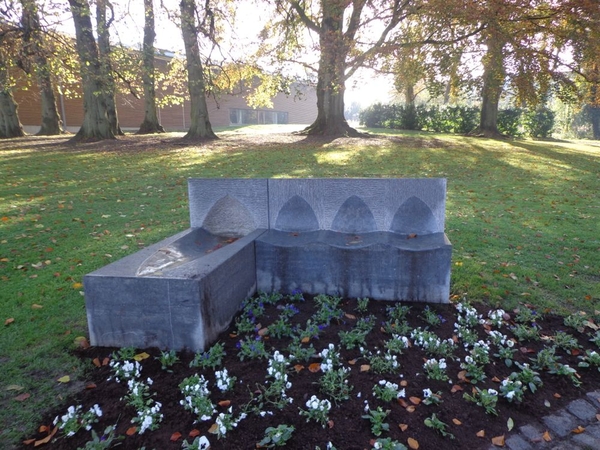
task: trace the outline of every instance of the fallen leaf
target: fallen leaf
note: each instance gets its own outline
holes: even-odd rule
[[[466,376],[467,372],[466,370],[463,370],[459,372],[457,376],[460,381],[467,382],[469,381]]]
[[[304,337],[301,339],[301,343],[308,343],[310,341],[310,337]]]
[[[580,350],[578,349],[571,349],[571,354],[574,356],[578,356],[580,354]]]
[[[502,382],[501,381],[498,377],[493,377],[491,381],[498,383]]]
[[[334,422],[333,420],[329,420],[327,423],[329,429],[332,429],[334,426]]]
[[[357,361],[357,359],[351,359],[353,360],[349,360],[348,363],[348,364],[352,365],[355,365]]]
[[[451,389],[451,393],[454,393],[459,391],[463,391],[463,388],[459,385],[453,385],[453,387]]]
[[[403,432],[405,432],[408,428],[408,424],[399,424],[399,429]]]
[[[366,364],[360,366],[360,372],[366,372],[370,370],[370,365]]]
[[[485,430],[480,430],[480,431],[476,433],[476,436],[480,438],[484,438],[485,436]]]
[[[95,366],[99,368],[100,366],[101,368],[101,363],[98,357],[97,357],[92,360],[94,361],[92,361]]]
[[[129,428],[128,428],[126,432],[126,435],[131,436],[135,434],[137,430],[137,427],[133,426]]]
[[[49,427],[45,425],[41,425],[38,430],[39,433],[44,433],[50,431],[50,429]]]
[[[313,373],[320,371],[321,364],[319,363],[311,363],[308,368],[309,371]]]
[[[51,441],[51,440],[54,436],[58,430],[58,426],[55,426],[50,434],[44,438],[40,440],[35,441],[34,446],[35,447],[39,447],[37,446],[43,445]]]
[[[412,438],[408,438],[407,441],[408,445],[412,450],[416,450],[419,448],[419,444],[418,441]]]
[[[74,289],[81,289],[83,286],[83,284],[79,282],[77,282],[72,285],[73,290]]]
[[[404,387],[408,386],[408,381],[404,380],[403,379],[400,383],[401,388],[402,387]]]
[[[551,405],[549,401],[547,400],[545,400],[544,403],[545,406],[549,408]]]
[[[410,413],[413,413],[416,409],[417,408],[413,405],[408,405],[410,406],[406,407],[406,411]]]
[[[13,318],[9,318],[5,320],[5,326],[9,325],[13,323],[14,323],[15,319]]]
[[[19,385],[13,384],[6,386],[5,390],[8,391],[14,390],[15,391],[19,391],[24,389],[24,387]]]
[[[294,368],[297,373],[298,373],[304,369],[306,368],[304,366],[300,364],[296,364],[295,366],[294,364]]]
[[[585,431],[585,428],[583,426],[579,425],[578,427],[570,431],[575,434],[579,434]]]
[[[415,233],[410,233],[407,238],[408,239],[412,239],[417,238],[418,235]]]
[[[452,418],[452,421],[454,424],[459,426],[463,424],[462,423],[459,419],[454,418],[453,420]]]
[[[415,405],[417,405],[421,403],[421,399],[413,396],[408,399]]]
[[[408,404],[404,399],[400,398],[399,397],[398,402],[403,408],[404,408],[408,407]]]
[[[345,317],[351,320],[356,320],[356,316],[348,313],[344,313]]]
[[[91,383],[87,384],[85,388],[88,390],[94,389],[98,387],[97,386],[95,383]]]
[[[507,427],[508,431],[510,431],[512,430],[514,426],[514,422],[512,418],[509,418],[507,421]]]
[[[138,362],[146,359],[150,357],[150,355],[149,354],[145,352],[140,352],[142,353],[137,354],[132,358],[137,361],[139,361]]]
[[[505,436],[503,435],[499,436],[497,436],[492,438],[491,440],[493,445],[501,447],[504,447],[505,443]]]
[[[24,393],[15,397],[15,400],[22,402],[28,399],[31,395],[28,393]]]
[[[42,309],[43,307],[42,305],[36,304],[32,304],[31,308],[34,309]]]
[[[102,362],[102,366],[106,366],[110,363],[110,359],[109,357],[105,357]]]
[[[24,446],[25,445],[29,445],[35,442],[35,439],[31,438],[33,439],[27,439],[23,441]]]
[[[78,347],[84,349],[86,349],[90,347],[90,345],[86,337],[82,336],[79,336],[74,339],[74,344]]]
[[[229,400],[223,400],[218,402],[218,405],[222,407],[226,407],[230,405],[231,403],[231,401]]]
[[[189,437],[196,437],[200,435],[201,434],[199,430],[197,429],[192,429],[189,434]]]
[[[69,375],[66,375],[62,377],[56,380],[60,383],[69,383],[71,380]]]
[[[562,397],[561,394],[557,393],[555,393],[554,392],[553,397],[559,399]]]
[[[600,414],[596,414],[596,417],[597,421],[600,421]]]
[[[212,425],[211,426],[208,430],[208,432],[212,434],[216,434],[218,431],[218,426],[216,423]]]
[[[553,439],[552,438],[550,434],[549,431],[545,431],[542,436],[542,439],[547,442],[549,442]]]
[[[179,432],[176,432],[171,435],[170,440],[171,442],[175,442],[179,440],[182,436],[183,435]]]
[[[262,337],[263,336],[267,335],[268,333],[268,329],[267,327],[263,327],[265,328],[261,328],[258,332],[258,335]]]

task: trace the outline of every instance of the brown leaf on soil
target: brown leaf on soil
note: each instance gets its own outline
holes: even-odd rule
[[[74,344],[78,347],[84,349],[86,349],[90,347],[90,346],[89,342],[86,337],[82,336],[79,336],[74,339]]]
[[[421,403],[421,399],[413,396],[408,399],[415,405],[417,405]]]
[[[349,360],[348,363],[348,364],[352,365],[355,365],[357,361],[357,359],[351,359],[353,360]]]
[[[301,343],[308,343],[310,341],[310,337],[304,337],[301,339]]]
[[[419,449],[419,444],[417,440],[412,438],[408,438],[407,441],[408,445],[412,450],[416,450]]]
[[[465,370],[463,370],[459,372],[457,376],[459,380],[465,382],[469,382],[468,378],[466,377],[467,371]]]
[[[263,327],[265,328],[261,328],[258,332],[258,335],[262,337],[263,336],[267,335],[268,333],[268,329],[267,327]]]
[[[218,426],[215,422],[208,430],[208,432],[212,434],[216,434],[218,431]]]
[[[561,394],[557,393],[555,393],[554,392],[553,397],[559,399],[562,397]]]
[[[493,445],[501,447],[504,447],[505,443],[505,436],[503,435],[499,436],[497,436],[492,438],[491,440]]]
[[[102,362],[102,366],[106,366],[110,363],[110,359],[109,357],[105,357]]]
[[[170,440],[171,442],[175,442],[179,440],[182,436],[183,435],[179,432],[176,432],[171,435]]]
[[[575,434],[579,434],[585,431],[585,427],[584,427],[580,425],[578,427],[572,430],[570,431]]]
[[[228,407],[231,403],[231,401],[229,400],[223,400],[218,402],[218,405],[222,407]]]
[[[92,360],[94,361],[92,361],[95,366],[99,368],[100,366],[101,368],[101,363],[98,357],[97,357]]]
[[[370,370],[370,365],[366,364],[360,366],[360,372],[366,372]]]
[[[553,439],[552,438],[550,434],[549,431],[545,431],[542,436],[542,439],[547,442],[549,442]]]
[[[311,363],[308,368],[309,371],[313,373],[320,371],[320,368],[321,364],[319,363]]]
[[[135,355],[133,359],[139,362],[146,359],[150,357],[150,355],[146,352],[142,352],[140,353]]]
[[[351,320],[356,320],[356,316],[352,314],[348,313],[344,313],[345,317]]]
[[[480,438],[484,438],[485,436],[485,430],[480,430],[480,431],[476,433],[476,436]]]
[[[42,433],[50,431],[49,427],[45,425],[43,425],[39,427],[38,432],[41,433]]]
[[[493,377],[491,381],[498,383],[502,382],[501,381],[498,377]]]
[[[9,318],[5,320],[5,326],[7,326],[13,323],[14,323],[15,319],[13,318]]]
[[[94,383],[90,383],[88,384],[87,384],[85,388],[88,390],[97,388],[97,385]]]
[[[455,425],[459,426],[463,424],[462,423],[459,419],[453,418],[452,421]]]
[[[408,405],[410,406],[406,407],[406,411],[410,413],[413,413],[416,409],[417,408],[413,405]]]
[[[238,335],[235,333],[230,333],[229,336],[231,338],[236,338]]]
[[[578,349],[572,349],[571,352],[572,355],[575,356],[579,355],[580,354],[580,350]]]
[[[295,366],[294,364],[294,368],[296,372],[297,373],[298,373],[304,369],[306,368],[304,366],[300,364],[296,364]]]
[[[463,391],[463,388],[459,385],[453,385],[452,390],[451,388],[451,393],[455,393],[459,391]]]
[[[399,424],[398,426],[401,431],[404,432],[408,429],[408,424]]]
[[[402,387],[404,387],[408,386],[408,381],[404,380],[403,379],[400,383],[401,388]]]
[[[135,434],[137,430],[137,427],[133,426],[129,428],[128,428],[126,432],[126,435],[131,436]]]
[[[34,446],[35,447],[39,447],[37,446],[43,445],[51,441],[51,440],[57,432],[58,430],[58,426],[55,426],[52,431],[44,438],[40,440],[35,441]]]
[[[196,437],[200,435],[200,431],[197,429],[192,429],[189,434],[189,437]]]
[[[398,402],[402,407],[406,408],[408,405],[408,404],[404,399],[400,398],[399,397]]]
[[[15,400],[22,402],[28,399],[31,395],[28,393],[24,393],[15,397]]]
[[[333,420],[329,420],[327,423],[329,429],[332,429],[334,426],[334,422]]]

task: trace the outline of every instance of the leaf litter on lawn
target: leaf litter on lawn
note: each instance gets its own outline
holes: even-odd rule
[[[370,301],[365,309],[359,312],[355,299],[341,299],[337,307],[341,312],[313,338],[301,340],[303,349],[313,346],[317,354],[333,342],[340,355],[340,364],[349,370],[348,384],[351,388],[348,399],[331,400],[328,427],[299,416],[299,408],[306,409],[306,402],[313,394],[322,399],[329,398],[320,390],[319,380],[323,375],[324,359],[316,355],[305,360],[291,360],[287,372],[291,386],[285,393],[294,400],[279,409],[264,401],[260,414],[250,411],[267,383],[268,358],[238,358],[240,342],[247,336],[263,343],[269,357],[277,350],[287,357],[292,338],[274,336],[278,321],[286,305],[293,304],[298,312],[287,320],[291,325],[306,329],[309,319],[314,325],[318,306],[313,296],[306,296],[306,301],[293,301],[293,297],[284,297],[276,304],[263,303],[260,308],[251,309],[257,328],[247,333],[239,333],[235,321],[217,340],[224,345],[225,355],[218,369],[189,366],[195,355],[190,352],[178,352],[179,362],[166,370],[161,369],[159,349],[143,349],[151,357],[141,360],[141,379],[152,378],[153,400],[162,404],[161,412],[164,417],[157,430],[143,433],[131,432],[136,411],[123,400],[127,392],[127,384],[107,380],[112,374],[109,365],[97,363],[114,357],[118,349],[93,347],[77,350],[79,357],[89,362],[88,384],[96,387],[82,391],[64,404],[63,408],[46,416],[40,424],[50,429],[54,417],[64,414],[69,405],[81,405],[84,411],[98,403],[104,413],[92,427],[99,434],[110,425],[116,425],[116,434],[122,437],[117,448],[180,449],[184,440],[192,442],[194,436],[204,435],[209,439],[212,449],[255,449],[257,443],[263,439],[267,428],[284,424],[296,427],[286,447],[293,449],[324,449],[330,441],[338,450],[371,449],[376,437],[371,431],[370,422],[362,418],[366,400],[372,411],[378,407],[389,412],[385,421],[390,427],[378,437],[392,439],[410,448],[433,449],[488,449],[496,437],[507,435],[509,430],[536,421],[600,386],[600,372],[595,368],[578,368],[579,359],[574,352],[556,349],[560,362],[578,370],[581,386],[577,387],[569,377],[550,374],[548,370],[539,370],[543,385],[533,394],[527,391],[521,404],[511,403],[500,397],[496,405],[497,416],[484,413],[485,409],[463,398],[463,393],[471,393],[473,388],[499,390],[500,382],[518,369],[515,364],[508,368],[503,360],[493,356],[497,348],[492,344],[489,353],[491,361],[485,367],[485,379],[473,386],[460,365],[468,354],[453,330],[458,315],[455,305],[428,305],[443,321],[434,328],[425,321],[425,304],[401,303],[411,308],[405,316],[410,330],[421,328],[434,332],[440,339],[451,339],[457,343],[452,357],[446,358],[448,381],[427,380],[423,364],[431,356],[413,342],[396,357],[400,366],[389,373],[375,373],[376,366],[366,355],[386,350],[384,346],[392,337],[384,325],[389,319],[387,310],[396,302]],[[589,340],[589,329],[578,331],[564,325],[564,317],[547,314],[534,322],[538,334],[548,338],[515,343],[515,348],[526,348],[527,352],[515,351],[513,361],[530,364],[538,352],[553,343],[552,338],[559,329],[572,335],[582,349],[598,349]],[[195,374],[203,375],[208,381],[211,400],[217,411],[209,421],[196,421],[197,417],[183,408],[179,383]],[[70,438],[59,431],[44,448],[78,449],[91,440],[90,432],[82,429]],[[340,332],[352,332],[361,319],[373,320],[372,329],[366,333],[364,343],[349,349],[340,344]],[[220,439],[210,432],[219,413],[227,413],[230,408],[235,418],[247,410],[247,417]],[[377,399],[372,390],[382,379],[398,384],[404,391],[404,397],[388,402]],[[479,324],[474,328],[479,339],[487,339],[489,330],[496,329],[514,340],[511,328],[518,315],[510,311],[500,327]],[[223,368],[238,379],[231,391],[222,392],[216,387],[215,371]],[[455,437],[443,436],[423,423],[432,414],[447,425],[446,430]],[[440,395],[438,405],[423,401],[425,388]],[[47,437],[47,432],[23,438],[33,442]],[[489,310],[474,305],[485,319]],[[237,317],[250,315],[242,311]],[[267,333],[257,330],[272,329]]]

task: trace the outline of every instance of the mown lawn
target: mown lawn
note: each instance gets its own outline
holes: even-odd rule
[[[0,141],[0,443],[13,443],[38,426],[41,414],[82,386],[80,380],[85,368],[71,352],[78,337],[88,335],[81,281],[84,274],[188,227],[187,177],[446,177],[448,181],[446,231],[454,246],[451,294],[507,309],[524,302],[557,313],[600,310],[600,143],[526,140],[500,141],[459,136],[418,133],[382,134],[383,130],[369,130],[379,136],[369,139],[309,139],[287,133],[269,134],[269,128],[251,127],[221,132],[218,142],[193,145],[180,141],[181,133],[149,137],[128,136],[116,142],[71,146],[65,138],[28,138]],[[56,381],[67,374],[71,380],[65,383]]]

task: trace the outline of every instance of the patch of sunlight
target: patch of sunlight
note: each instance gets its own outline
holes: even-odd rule
[[[318,164],[327,164],[346,165],[351,162],[352,157],[356,154],[354,150],[339,150],[337,151],[331,151],[321,152],[316,155],[316,157]]]

